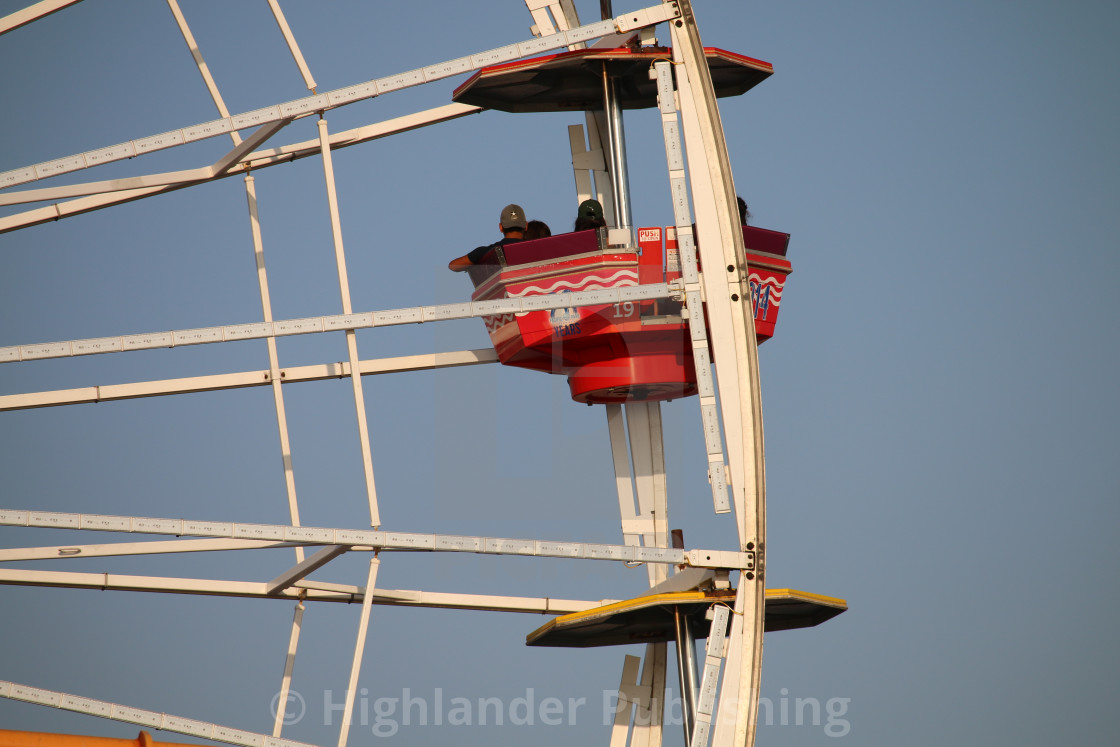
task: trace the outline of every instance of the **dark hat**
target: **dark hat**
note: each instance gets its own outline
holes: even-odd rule
[[[577,218],[582,219],[594,219],[603,220],[603,209],[601,204],[597,200],[589,199],[582,202],[578,209]]]
[[[508,204],[502,211],[500,217],[500,223],[504,229],[526,229],[527,223],[524,210],[518,204]]]

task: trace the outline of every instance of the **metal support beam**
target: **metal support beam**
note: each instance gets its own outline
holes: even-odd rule
[[[314,93],[316,84],[288,23],[281,9],[277,0],[268,0],[268,3],[288,47],[308,89]]]
[[[381,551],[459,552],[476,554],[588,559],[630,563],[662,563],[675,566],[685,565],[704,568],[754,570],[754,553],[712,550],[646,547],[593,543],[396,532],[323,527],[253,524],[213,521],[0,509],[0,526],[16,526],[165,535],[284,541],[310,545],[339,545],[371,548]]]
[[[763,647],[765,548],[765,463],[761,397],[753,307],[750,300],[746,256],[726,142],[713,85],[690,0],[672,0],[681,12],[680,23],[670,24],[681,120],[689,167],[689,182],[696,212],[698,248],[705,272],[701,280],[711,334],[721,415],[729,459],[730,487],[741,550],[758,551],[758,567],[740,575],[727,667],[722,683],[713,744],[717,747],[750,747],[755,743]]]
[[[187,539],[138,542],[125,542],[85,545],[65,545],[38,547],[0,549],[0,562],[13,562],[48,559],[66,559],[199,552],[280,548],[297,546],[291,542],[237,539]]]
[[[338,743],[338,747],[345,747],[347,742],[350,727],[357,688],[357,682],[360,671],[367,633],[373,595],[367,592],[374,588],[380,563],[379,557],[370,558],[368,577],[361,609],[359,624],[348,685],[346,691],[345,701]]]
[[[302,598],[297,604],[295,608],[288,649],[286,654],[280,690],[277,700],[276,712],[272,736],[279,737],[286,719],[286,714],[291,681],[305,607]]]
[[[266,582],[253,582],[204,579],[137,576],[121,574],[17,570],[0,568],[0,585],[181,594],[262,599],[280,599],[351,604],[363,602],[366,591],[360,586],[314,581],[299,581],[289,588],[269,595]],[[611,599],[593,600],[576,600],[545,597],[523,597],[392,589],[374,589],[371,603],[376,605],[550,615],[560,615],[583,611],[619,601]]]
[[[89,339],[41,343],[0,348],[0,363],[102,354],[276,337],[444,321],[581,306],[603,305],[673,297],[679,294],[671,285],[661,283],[516,297],[493,300],[416,307],[379,311],[231,325]]]
[[[350,377],[355,405],[358,432],[371,526],[378,527],[380,523],[364,394],[359,370],[359,360],[355,329],[347,328],[345,333],[351,373]],[[339,284],[343,315],[348,316],[352,314],[352,308],[333,165],[327,121],[321,118],[318,122],[320,143],[333,245]]]
[[[267,584],[266,593],[271,595],[288,588],[336,558],[347,552],[350,548],[336,545],[323,548],[309,558],[303,560],[284,573],[274,579]]]
[[[350,369],[347,361],[279,369],[278,377],[267,370],[262,370],[143,382],[103,385],[71,389],[8,395],[0,395],[0,411],[111,401],[272,385],[278,380],[285,384],[342,378],[349,375]],[[483,349],[366,360],[360,362],[360,374],[364,376],[485,364],[499,362],[493,348]]]
[[[682,702],[682,719],[686,745],[690,742],[694,726],[696,699],[696,668],[695,641],[688,618],[681,614],[679,607],[673,607],[674,616],[676,655],[678,667],[678,678]]]
[[[177,190],[200,183],[195,181],[132,189],[118,193],[94,195],[27,211],[0,219],[0,233],[17,230]],[[451,104],[338,133],[331,138],[332,147],[338,149],[484,111],[481,107]],[[235,167],[213,178],[219,178],[296,160],[319,154],[318,140],[302,142],[249,154]]]
[[[613,19],[590,24],[544,37],[531,39],[418,69],[291,101],[99,149],[0,173],[0,189],[108,163],[118,161],[286,118],[295,118],[321,112],[395,91],[443,79],[489,66],[595,39],[612,33],[638,29],[676,18],[680,15],[674,4],[667,4],[630,12]]]
[[[0,35],[8,32],[77,3],[81,0],[43,0],[37,3],[0,18]]]
[[[309,744],[290,740],[273,738],[265,735],[159,712],[154,712],[132,707],[34,687],[7,681],[0,681],[0,697],[32,703],[142,726],[245,747],[315,747]]]
[[[211,165],[194,169],[93,182],[5,193],[0,193],[0,206],[10,205],[111,193],[126,193],[144,189],[192,186],[226,176],[243,162],[253,149],[261,145],[289,123],[289,118],[261,126],[243,141],[239,137],[237,145]]]

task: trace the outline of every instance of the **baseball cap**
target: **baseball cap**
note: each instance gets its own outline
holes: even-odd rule
[[[500,223],[506,229],[526,229],[527,223],[524,210],[518,204],[508,204],[502,211],[500,217]]]
[[[579,205],[577,217],[584,219],[603,219],[603,209],[601,204],[597,200],[589,199],[584,201]]]

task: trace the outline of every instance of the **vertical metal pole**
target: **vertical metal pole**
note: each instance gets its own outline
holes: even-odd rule
[[[338,747],[345,747],[348,737],[363,653],[368,630],[370,612],[380,560],[376,556],[371,559],[366,585],[364,590],[358,631],[346,695],[342,723],[339,736]]]
[[[372,527],[380,526],[368,428],[360,371],[355,331],[349,328],[345,333],[349,356],[350,376],[353,386],[364,472]],[[328,130],[326,120],[321,118],[318,123],[319,134],[330,216],[343,311],[347,315],[352,313],[348,277],[346,267]]]
[[[279,737],[285,720],[287,703],[294,664],[301,628],[303,615],[305,608],[302,600],[296,605],[288,650],[286,656],[281,688],[278,698],[275,721],[272,736]]]
[[[674,606],[674,616],[679,682],[682,701],[682,712],[686,746],[691,742],[695,717],[696,691],[696,663],[694,639],[688,618],[680,612],[679,606]]]
[[[281,386],[281,374],[278,362],[278,355],[275,337],[269,336],[267,340],[271,385],[273,393],[281,448],[282,462],[291,521],[293,526],[300,526],[300,521],[294,476],[291,448],[286,417],[286,411]],[[273,321],[260,226],[258,204],[255,189],[255,178],[248,174],[244,180],[250,216],[252,238],[264,321],[269,323]],[[304,552],[302,547],[295,547],[297,563],[304,562]]]
[[[641,685],[649,688],[649,695],[642,700],[635,712],[633,732],[630,747],[661,747],[663,738],[664,704],[666,688],[667,643],[647,644],[643,665]]]
[[[274,397],[280,441],[285,483],[292,526],[299,526],[300,522],[284,402],[280,386],[280,373],[275,338],[270,336],[267,340],[270,376]],[[255,179],[248,174],[244,181],[250,217],[251,232],[261,300],[263,320],[269,323],[273,320],[265,265],[257,199],[255,189]],[[206,64],[191,30],[176,0],[167,0],[170,9],[216,107],[222,118],[230,116],[219,89]],[[295,547],[296,563],[304,562],[304,552],[302,547]],[[243,142],[239,134],[233,130],[230,134],[235,146]]]
[[[602,69],[604,104],[604,111],[607,122],[608,140],[608,149],[610,156],[611,178],[614,202],[614,212],[615,228],[630,228],[632,224],[628,179],[628,172],[622,111],[617,96],[616,79],[608,73],[606,62]]]
[[[705,664],[697,699],[694,720],[695,725],[689,744],[685,747],[707,747],[720,670],[723,658],[730,610],[726,605],[717,605],[709,611],[712,621],[706,649]]]

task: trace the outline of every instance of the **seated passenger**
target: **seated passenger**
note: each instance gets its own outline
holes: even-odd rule
[[[503,233],[503,238],[493,244],[478,247],[466,254],[451,261],[447,267],[451,270],[457,272],[465,271],[472,265],[480,263],[485,255],[493,249],[508,244],[522,241],[527,223],[523,209],[518,204],[509,204],[502,210],[500,215],[499,230]]]
[[[530,220],[524,233],[523,240],[529,240],[541,238],[551,237],[552,233],[548,225],[541,221],[537,220]]]
[[[598,201],[593,199],[582,201],[578,209],[577,216],[574,227],[574,231],[580,231],[603,227],[607,226],[604,218],[602,205]]]

